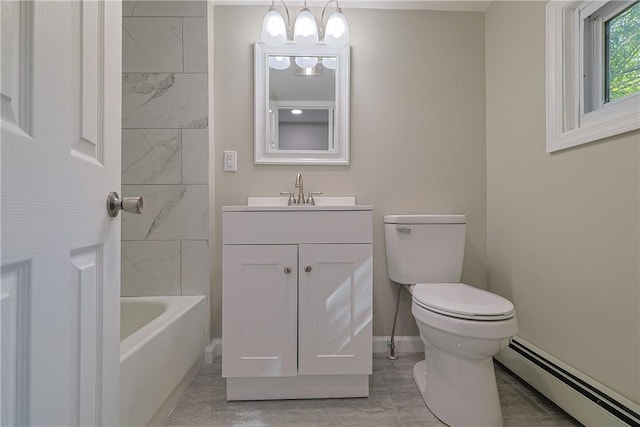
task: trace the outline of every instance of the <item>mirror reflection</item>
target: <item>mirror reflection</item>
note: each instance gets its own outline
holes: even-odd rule
[[[269,136],[268,151],[272,152],[285,150],[300,151],[335,151],[334,136],[334,123],[336,87],[336,72],[337,56],[290,56],[268,55],[267,61],[269,70],[268,77],[269,115]]]
[[[322,45],[304,47],[289,43],[282,46],[269,46],[257,41],[255,45],[254,138],[254,162],[260,164],[349,165],[350,152],[349,100],[350,96],[350,47],[338,48]]]

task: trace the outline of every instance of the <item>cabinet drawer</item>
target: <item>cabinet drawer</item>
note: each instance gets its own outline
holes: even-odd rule
[[[286,212],[278,211],[276,212],[223,212],[223,244],[287,244],[310,243],[372,243],[372,211],[298,211]]]

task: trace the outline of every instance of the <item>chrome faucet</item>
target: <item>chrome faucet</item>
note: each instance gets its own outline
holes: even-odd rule
[[[322,192],[309,192],[307,197],[305,197],[303,183],[303,177],[299,172],[296,177],[295,184],[295,188],[298,189],[297,197],[294,192],[280,192],[280,196],[281,195],[289,196],[287,206],[297,205],[303,205],[307,204],[311,205],[315,205],[314,195],[322,195]]]
[[[298,204],[304,204],[306,203],[304,195],[303,180],[302,176],[299,172],[296,177],[295,184],[295,188],[299,189],[298,190],[298,194],[296,202]]]

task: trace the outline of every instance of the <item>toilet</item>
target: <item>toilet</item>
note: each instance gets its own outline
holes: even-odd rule
[[[503,422],[492,359],[517,332],[518,327],[513,304],[506,299],[493,293],[460,283],[465,245],[466,215],[385,215],[384,222],[388,270],[390,279],[399,284],[407,286],[412,295],[412,312],[418,326],[425,350],[425,358],[413,367],[413,377],[426,405],[443,422],[452,427],[502,426]]]

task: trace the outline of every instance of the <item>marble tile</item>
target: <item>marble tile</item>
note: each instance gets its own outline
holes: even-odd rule
[[[317,399],[227,402],[225,398],[226,388],[221,377],[221,365],[219,357],[210,365],[206,365],[187,390],[173,412],[165,421],[165,425],[255,426],[340,427],[442,427],[446,426],[430,412],[422,400],[411,376],[402,375],[388,390],[371,393],[370,398],[340,399]],[[505,427],[561,426],[576,427],[581,425],[563,412],[553,417],[532,410],[527,395],[521,393],[516,399],[504,398],[501,392],[501,403],[512,417],[505,417]],[[406,369],[411,370],[412,365],[424,356],[416,354],[401,354],[399,361],[387,362],[382,355],[375,354],[371,384],[384,388],[385,380]],[[496,372],[500,372],[507,385],[517,391],[515,385],[521,381],[496,365]],[[399,388],[394,387],[398,383],[404,383]]]
[[[128,129],[124,129],[122,133],[122,184],[181,184],[181,130]]]
[[[122,4],[122,16],[125,17],[132,16],[134,9],[136,5],[136,1],[123,1]]]
[[[210,295],[210,278],[209,274],[210,258],[208,241],[194,241],[182,240],[182,258],[181,271],[182,295]]]
[[[130,73],[149,72],[154,73],[183,72],[183,35],[182,18],[164,17],[156,18],[144,17],[123,18],[123,27],[122,40],[123,48],[122,65],[124,73]]]
[[[208,69],[207,52],[207,25],[206,18],[183,18],[183,35],[184,57],[184,73],[194,72],[199,73],[207,73]]]
[[[219,408],[210,402],[185,403],[180,402],[173,412],[168,415],[166,422],[169,425],[182,426],[216,426],[225,425],[230,426],[236,423],[241,423],[245,418],[245,412],[234,409]]]
[[[122,124],[123,128],[206,128],[208,120],[207,74],[123,74],[123,115]]]
[[[184,129],[182,132],[182,183],[187,184],[208,184],[209,152],[209,129]]]
[[[123,2],[123,16],[149,16],[153,17],[164,16],[173,16],[177,17],[186,16],[206,16],[206,1],[165,1],[161,0],[155,1],[143,0],[141,1],[127,1]]]
[[[204,240],[208,239],[208,187],[203,185],[122,185],[123,196],[141,195],[144,199],[144,212],[140,215],[123,215],[122,222],[122,232],[123,240]]]
[[[156,242],[138,241],[122,241],[122,261],[121,296],[130,296],[173,295],[180,295],[180,241],[160,241]]]
[[[512,419],[518,420],[523,419],[532,420],[548,418],[549,414],[536,404],[513,385],[501,385],[498,389],[502,410],[503,416],[505,420]]]

